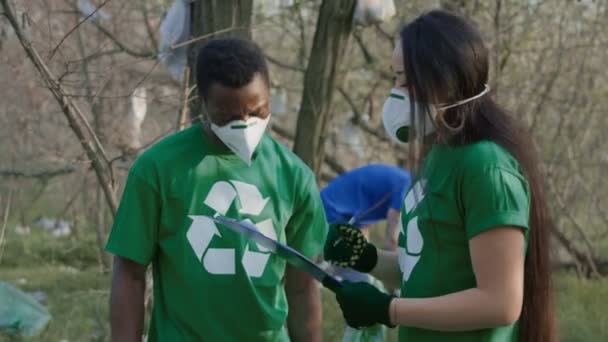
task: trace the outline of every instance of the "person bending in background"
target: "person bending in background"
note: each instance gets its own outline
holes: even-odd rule
[[[400,229],[400,211],[404,194],[409,189],[411,182],[411,176],[407,171],[395,166],[383,164],[370,164],[352,170],[340,175],[331,181],[321,192],[321,196],[328,221],[332,225],[338,225],[344,223],[350,223],[358,228],[364,236],[369,237],[371,227],[381,221],[386,220],[386,231],[383,247],[388,250],[395,250],[397,246],[397,240]],[[380,324],[362,331],[358,331],[348,326],[344,330],[342,342],[383,341],[387,330]],[[383,284],[366,273],[362,273],[355,270],[337,265],[331,265],[327,270],[344,280],[364,282],[372,284],[381,289],[385,288]],[[396,291],[395,287],[390,291]]]
[[[383,248],[390,250],[396,249],[399,231],[399,224],[400,210],[405,192],[409,189],[411,182],[411,177],[408,171],[395,166],[383,164],[370,164],[352,170],[342,174],[332,180],[321,191],[322,201],[329,224],[349,222],[358,227],[366,237],[369,237],[369,230],[371,226],[386,219],[386,232]]]

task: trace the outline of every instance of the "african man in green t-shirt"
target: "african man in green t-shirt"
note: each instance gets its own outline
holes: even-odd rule
[[[196,76],[206,121],[165,138],[139,156],[130,171],[106,249],[116,255],[112,284],[111,305],[112,341],[140,341],[143,330],[143,308],[146,266],[152,263],[154,279],[154,304],[147,341],[319,341],[321,337],[321,308],[317,283],[308,275],[291,267],[264,248],[211,221],[205,216],[218,214],[252,222],[265,235],[287,244],[310,258],[320,254],[327,231],[324,212],[313,174],[300,159],[264,132],[270,119],[268,70],[262,51],[253,42],[237,39],[216,39],[204,46],[197,57]]]

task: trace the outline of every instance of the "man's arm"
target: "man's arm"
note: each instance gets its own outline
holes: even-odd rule
[[[398,242],[398,238],[400,230],[400,212],[392,208],[389,208],[386,219],[387,223],[385,241],[384,245],[384,249],[391,251],[396,250]]]
[[[115,256],[110,303],[111,325],[111,336],[113,342],[141,342],[143,330],[144,312],[145,272],[147,267],[130,260],[117,256]]]
[[[289,312],[287,320],[288,329],[291,341],[295,342],[306,341],[316,342],[322,340],[322,308],[320,298],[320,292],[317,281],[306,273],[288,265],[286,270],[285,281],[285,287],[289,308]]]

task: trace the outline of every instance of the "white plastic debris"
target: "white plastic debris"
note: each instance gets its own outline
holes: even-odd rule
[[[28,294],[37,301],[42,304],[44,304],[48,298],[48,296],[45,291],[40,290],[36,290],[38,291],[29,292],[25,292]]]
[[[341,142],[347,145],[349,149],[353,151],[359,158],[363,158],[365,155],[365,150],[362,142],[362,138],[360,129],[353,123],[354,113],[351,112],[347,115],[348,119],[340,132]]]
[[[97,9],[98,7],[91,3],[90,0],[78,0],[78,8],[82,16],[88,17],[88,20],[96,21],[101,19],[106,20],[111,17],[102,9]]]
[[[55,224],[57,220],[55,219],[44,216],[40,216],[34,223],[35,224],[41,228],[48,231],[53,230],[55,226]]]
[[[59,271],[70,274],[77,274],[81,272],[76,268],[72,266],[68,266],[63,265],[59,266]]]
[[[17,224],[14,229],[16,234],[21,236],[28,235],[31,233],[31,230],[29,226],[25,225]]]
[[[57,238],[62,237],[69,236],[71,233],[71,228],[68,222],[67,221],[59,220],[57,224],[56,228],[51,231],[52,236]]]
[[[270,96],[270,110],[273,115],[281,116],[287,113],[287,106],[288,100],[287,91],[283,88],[272,88]]]
[[[41,216],[33,223],[48,232],[55,237],[62,237],[67,236],[71,234],[71,224],[66,220],[50,218],[45,216]]]
[[[190,36],[190,24],[191,0],[175,0],[162,21],[160,26],[159,55],[159,60],[169,72],[174,79],[181,82],[187,62],[188,45],[173,49],[172,47],[187,40]]]
[[[145,87],[138,87],[133,92],[130,99],[131,103],[130,109],[127,115],[127,126],[129,137],[129,148],[136,149],[141,147],[141,128],[147,112],[147,93]]]
[[[396,8],[393,0],[358,0],[355,8],[354,19],[355,23],[359,25],[366,26],[377,24],[388,21],[391,18],[396,14]]]

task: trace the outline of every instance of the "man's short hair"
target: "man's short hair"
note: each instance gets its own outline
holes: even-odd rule
[[[263,77],[266,85],[269,85],[269,74],[267,64],[263,52],[259,46],[250,40],[235,38],[223,38],[210,40],[198,53],[196,67],[196,77],[199,94],[205,99],[211,86],[216,82],[226,87],[235,88],[240,88],[250,83],[257,72]]]

